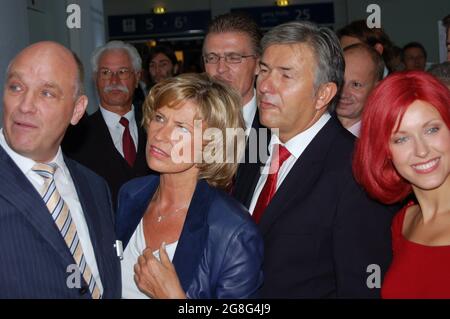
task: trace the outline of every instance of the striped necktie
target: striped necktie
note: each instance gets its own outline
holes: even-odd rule
[[[89,287],[89,290],[93,299],[100,299],[101,297],[100,291],[92,274],[89,266],[86,262],[82,247],[77,234],[76,226],[72,219],[71,214],[67,205],[64,201],[56,188],[54,177],[54,174],[57,168],[57,164],[46,164],[38,163],[33,166],[32,170],[44,178],[45,183],[42,197],[53,218],[53,219],[66,243],[85,280]]]

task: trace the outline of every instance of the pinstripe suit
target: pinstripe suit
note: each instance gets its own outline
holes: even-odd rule
[[[4,150],[0,146],[0,283],[1,287],[0,298],[90,298],[89,291],[84,283],[78,288],[68,288],[67,281],[72,273],[67,271],[67,267],[75,263],[73,258],[40,195]],[[92,172],[75,162],[66,158],[65,162],[71,173],[86,220],[100,275],[104,290],[103,298],[119,298],[121,291],[119,263],[113,246],[115,238],[112,221],[112,211],[109,191],[105,182]]]

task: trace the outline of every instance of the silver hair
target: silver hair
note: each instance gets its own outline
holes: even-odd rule
[[[324,27],[319,27],[311,22],[303,21],[294,21],[279,25],[268,31],[262,38],[261,45],[264,52],[269,46],[279,44],[298,44],[303,43],[309,45],[313,50],[315,54],[317,65],[315,73],[314,86],[317,91],[321,84],[332,82],[337,85],[337,94],[330,103],[329,109],[333,110],[337,102],[343,85],[344,79],[345,59],[344,61],[343,52],[338,39],[333,31]]]
[[[122,41],[111,41],[96,49],[93,53],[91,58],[91,62],[92,68],[94,73],[98,71],[98,64],[99,60],[103,53],[107,51],[114,50],[124,50],[129,56],[131,60],[133,67],[134,71],[137,72],[141,71],[142,67],[142,60],[138,52],[135,47],[129,44]]]

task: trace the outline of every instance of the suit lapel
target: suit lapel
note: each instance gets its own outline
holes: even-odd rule
[[[101,231],[101,222],[98,218],[106,212],[99,212],[95,196],[93,191],[90,186],[89,182],[86,178],[84,174],[80,174],[75,165],[71,160],[65,158],[65,163],[68,168],[74,184],[86,223],[88,228],[90,241],[94,252],[96,262],[103,286],[106,288],[107,284],[107,278],[105,278],[105,261],[103,257],[108,254],[102,251],[102,246],[99,242],[100,239],[104,237]]]
[[[154,176],[153,175],[142,178],[142,183],[137,186],[132,192],[128,191],[121,194],[118,210],[116,217],[116,231],[118,238],[122,241],[124,250],[125,249],[142,218],[159,185],[159,176]]]
[[[187,214],[183,229],[177,247],[173,261],[175,267],[181,284],[184,290],[187,291],[193,279],[201,259],[207,239],[208,231],[207,222],[207,218],[212,199],[212,192],[205,180],[199,180],[190,205]]]
[[[106,154],[110,154],[115,159],[113,160],[122,162],[122,166],[127,168],[130,170],[139,166],[146,167],[147,163],[146,162],[145,154],[146,144],[146,134],[145,130],[141,127],[139,122],[136,122],[138,130],[138,147],[136,153],[136,159],[133,167],[130,167],[128,163],[120,153],[115,146],[110,133],[107,125],[102,115],[100,109],[92,115],[94,118],[94,124],[92,128],[99,134],[101,140],[106,142],[100,144],[104,145],[105,150]]]
[[[305,197],[312,188],[315,183],[320,176],[324,166],[323,163],[326,159],[329,148],[331,147],[338,128],[334,118],[331,118],[323,128],[318,133],[307,147],[300,157],[296,162],[282,183],[272,199],[261,218],[259,225],[262,234],[266,234],[270,228],[289,206],[293,202],[297,203],[302,202]]]
[[[75,263],[73,258],[69,251],[65,242],[53,220],[50,213],[40,195],[22,172],[7,154],[1,146],[0,148],[0,161],[3,163],[0,166],[0,178],[3,182],[0,185],[0,197],[11,204],[16,207],[18,212],[21,213],[36,230],[60,256],[63,262],[68,265]]]
[[[109,154],[114,157],[114,160],[119,160],[119,158],[125,162],[126,162],[119,152],[116,148],[113,141],[107,125],[102,115],[100,110],[98,110],[92,115],[93,119],[93,125],[89,129],[94,130],[94,134],[98,134],[99,138],[102,142],[99,146],[104,148],[106,154],[110,153]]]
[[[249,208],[253,194],[255,188],[259,179],[261,169],[263,168],[268,157],[268,147],[271,137],[271,132],[260,123],[258,109],[252,124],[255,135],[247,138],[245,153],[245,162],[240,164],[239,164],[237,173],[236,174],[235,184],[233,192],[233,196],[245,206]],[[259,129],[267,130],[267,136],[263,139]],[[251,156],[251,154],[256,154],[256,162]],[[249,142],[256,143],[256,148]],[[253,132],[249,133],[253,135]],[[262,145],[259,143],[265,143]]]

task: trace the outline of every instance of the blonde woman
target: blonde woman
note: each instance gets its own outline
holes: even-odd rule
[[[122,262],[123,298],[247,298],[253,296],[262,283],[262,267],[263,246],[262,239],[245,208],[220,189],[226,189],[231,184],[245,140],[230,135],[231,131],[226,128],[244,129],[240,106],[240,99],[237,93],[227,86],[214,80],[205,74],[184,74],[162,81],[153,87],[144,105],[144,124],[147,130],[147,163],[152,170],[159,172],[161,176],[149,176],[133,180],[123,186],[120,192],[116,224],[117,234],[124,246],[124,258]]]

